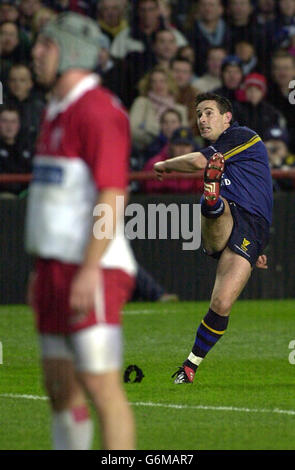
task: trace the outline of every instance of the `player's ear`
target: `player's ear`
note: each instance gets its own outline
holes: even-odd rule
[[[226,121],[229,125],[231,121],[233,116],[231,112],[227,112],[225,113],[226,115]]]

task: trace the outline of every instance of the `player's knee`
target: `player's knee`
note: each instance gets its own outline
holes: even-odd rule
[[[56,411],[61,411],[67,408],[69,404],[69,400],[70,396],[69,391],[60,380],[45,379],[45,386],[47,390],[49,398],[52,408]]]
[[[115,402],[120,402],[125,398],[123,390],[121,383],[119,379],[119,373],[104,374],[98,375],[93,374],[81,373],[79,378],[84,387],[96,405],[100,410],[108,407],[109,406],[113,407]]]
[[[219,315],[224,316],[228,316],[232,307],[232,303],[231,299],[225,296],[221,296],[217,295],[212,298],[211,302],[210,307],[213,311]]]

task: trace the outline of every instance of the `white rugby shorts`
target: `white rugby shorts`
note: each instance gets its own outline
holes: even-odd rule
[[[97,324],[68,335],[45,333],[39,335],[40,341],[41,353],[42,359],[65,359],[72,360],[77,371],[100,374],[120,369],[122,364],[122,330],[120,325],[101,324]]]

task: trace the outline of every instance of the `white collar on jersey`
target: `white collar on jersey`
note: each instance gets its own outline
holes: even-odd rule
[[[80,81],[74,86],[62,100],[58,100],[54,98],[50,101],[47,108],[46,117],[50,121],[54,119],[59,113],[63,112],[67,109],[69,105],[78,100],[83,94],[89,90],[94,88],[100,84],[100,77],[93,73],[88,75]]]

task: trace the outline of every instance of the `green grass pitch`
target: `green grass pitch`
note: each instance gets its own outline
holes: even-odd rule
[[[295,300],[267,301],[238,301],[232,312],[227,332],[208,355],[199,368],[194,384],[174,385],[171,375],[190,352],[197,326],[208,309],[208,302],[146,303],[130,303],[125,307],[124,324],[124,368],[130,364],[135,364],[142,368],[145,376],[141,383],[130,383],[124,385],[135,415],[137,430],[137,448],[148,450],[211,450],[295,449],[295,403],[294,399],[295,365],[289,362],[292,353],[290,342],[295,339]],[[48,400],[37,398],[46,396],[42,384],[38,352],[38,342],[30,309],[25,306],[1,306],[0,311],[0,338],[3,348],[3,363],[0,367],[0,450],[23,449],[51,449]],[[99,431],[96,427],[93,449],[99,449]]]

